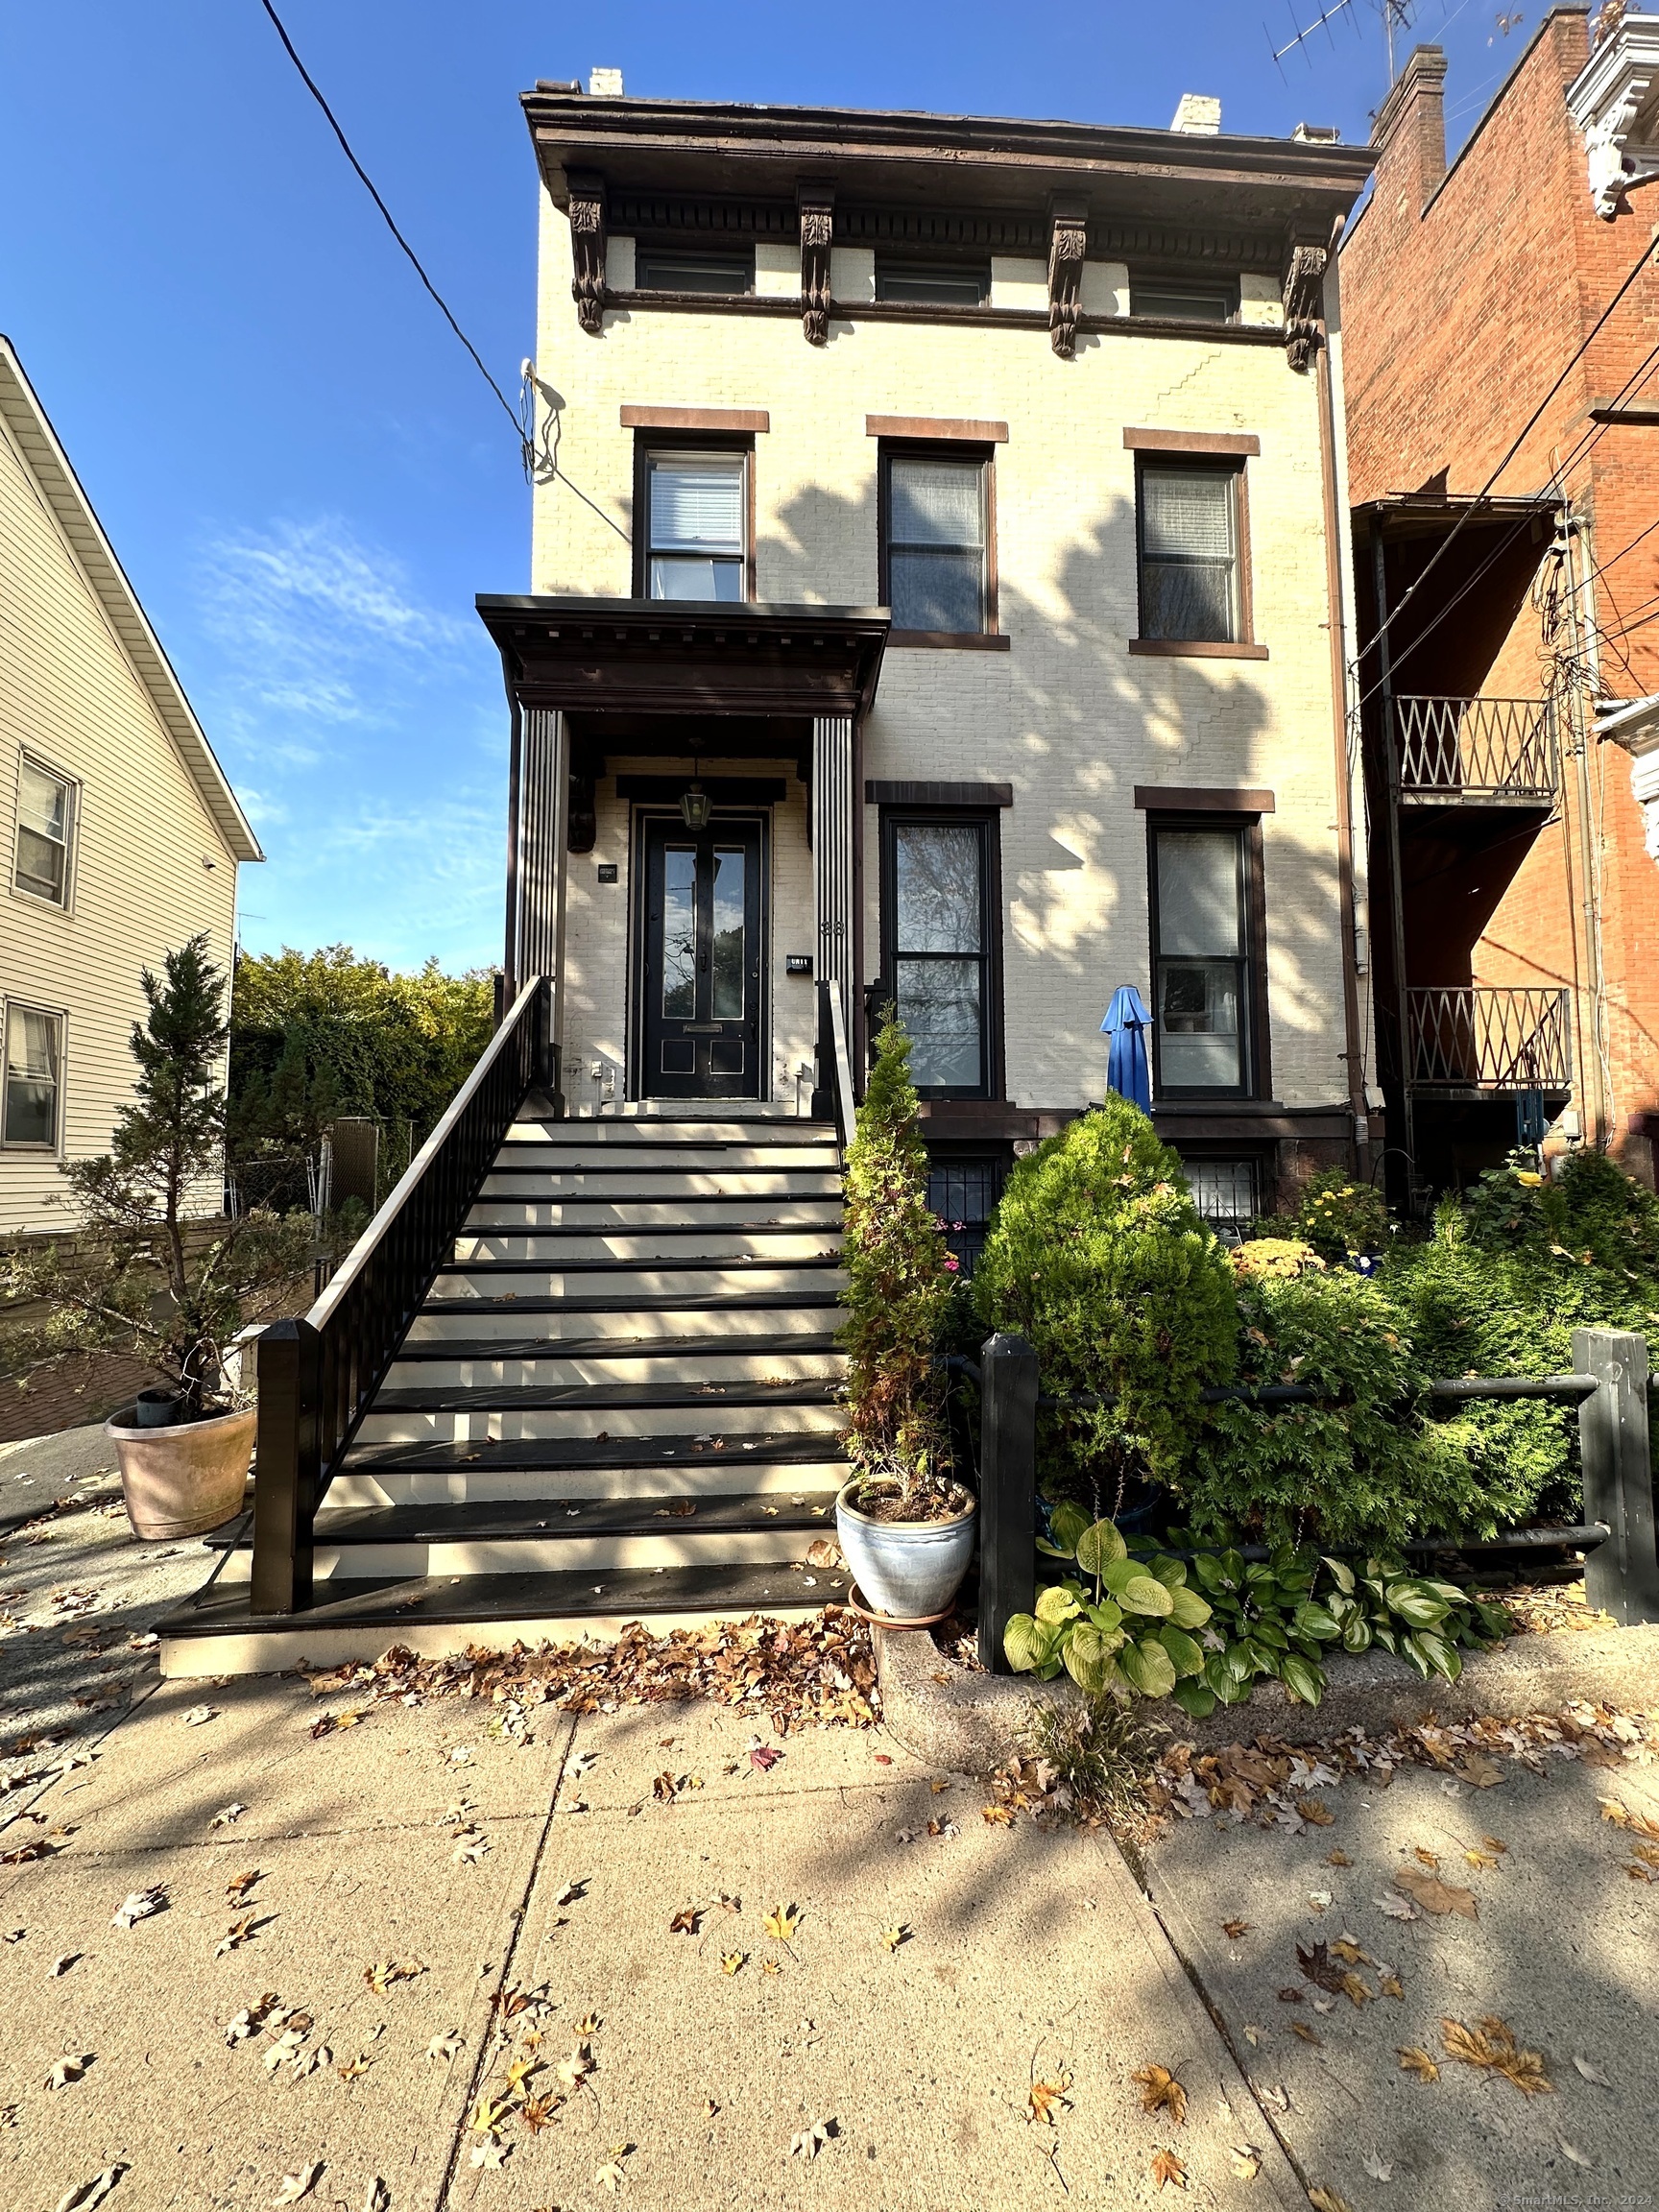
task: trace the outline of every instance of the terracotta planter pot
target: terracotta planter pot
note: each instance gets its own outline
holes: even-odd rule
[[[127,1406],[106,1424],[105,1432],[115,1444],[129,1519],[135,1535],[149,1542],[204,1534],[223,1525],[241,1511],[256,1427],[256,1413],[252,1409],[233,1411],[196,1421],[156,1428],[132,1426],[134,1408]]]
[[[899,1523],[879,1521],[860,1513],[852,1501],[857,1487],[856,1478],[842,1488],[836,1503],[837,1535],[844,1557],[872,1610],[892,1620],[933,1619],[948,1609],[971,1563],[976,1532],[977,1501],[972,1501],[964,1512],[949,1521]]]

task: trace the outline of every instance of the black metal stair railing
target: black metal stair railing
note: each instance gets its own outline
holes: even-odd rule
[[[1407,800],[1455,801],[1462,799],[1545,804],[1553,802],[1558,781],[1557,753],[1551,702],[1539,699],[1403,695],[1394,700],[1401,796]]]
[[[527,1094],[555,1081],[550,981],[540,976],[526,983],[491,1043],[424,1145],[316,1303],[304,1316],[273,1324],[257,1340],[258,1395],[251,1607],[255,1616],[303,1611],[312,1601],[313,1522],[329,1483],[438,1273],[452,1256],[454,1241]]]

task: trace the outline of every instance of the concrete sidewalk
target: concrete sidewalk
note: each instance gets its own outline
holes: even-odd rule
[[[530,1706],[522,1734],[484,1698],[316,1696],[301,1679],[159,1683],[143,1624],[205,1570],[199,1549],[141,1551],[94,1505],[0,1544],[12,1627],[1,1637],[0,1966],[0,2202],[11,2212],[58,2212],[107,2172],[112,2209],[263,2207],[311,2176],[301,2202],[347,2208],[763,2207],[819,2201],[902,2212],[1080,2204],[1260,2206],[1477,2207],[1629,2197],[1659,2184],[1648,2122],[1657,2027],[1647,1988],[1659,1888],[1623,1873],[1642,1838],[1599,1818],[1599,1793],[1659,1817],[1652,1765],[1513,1767],[1489,1790],[1402,1767],[1386,1791],[1353,1780],[1320,1789],[1333,1824],[1297,1835],[1198,1819],[1178,1824],[1145,1855],[1145,1886],[1104,1835],[986,1819],[982,1786],[923,1766],[880,1728],[768,1733],[757,1766],[752,1722],[709,1702],[663,1703],[571,1717]],[[1543,2054],[1553,2090],[1534,2097],[1444,2056],[1438,2020],[1491,2014]],[[1404,1990],[1356,2008],[1302,1978],[1295,1946],[1352,1934]],[[1479,1894],[1479,1915],[1393,1920],[1373,1903],[1420,1847]],[[41,1504],[97,1467],[101,1438],[30,1448]],[[1186,2109],[1142,2109],[1158,2067],[1176,2078]],[[1401,2074],[1395,2045],[1434,2054],[1437,2082]],[[62,1643],[65,1591],[103,1648]],[[116,1927],[122,1901],[158,1887],[163,1910]],[[1460,1856],[1495,1833],[1508,1847],[1476,1871]]]

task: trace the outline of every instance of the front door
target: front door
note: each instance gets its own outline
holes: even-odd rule
[[[644,925],[640,934],[641,1097],[759,1097],[762,1072],[763,903],[761,830],[758,822],[714,822],[708,830],[691,832],[676,822],[659,819],[645,826]]]

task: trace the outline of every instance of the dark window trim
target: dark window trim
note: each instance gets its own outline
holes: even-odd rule
[[[1258,646],[1254,636],[1247,470],[1247,457],[1135,451],[1136,490],[1137,618],[1140,635],[1130,641],[1130,653],[1166,657],[1267,658],[1266,648]],[[1143,521],[1144,517],[1143,477],[1148,465],[1158,470],[1180,470],[1230,479],[1234,488],[1238,618],[1238,637],[1231,639],[1176,639],[1145,637]]]
[[[922,1099],[1003,1101],[1005,1094],[1000,808],[934,804],[923,805],[882,805],[879,815],[881,975],[888,998],[897,988],[896,829],[904,823],[978,826],[984,858],[981,889],[986,991],[983,1018],[984,1082],[976,1087],[917,1086]]]
[[[1137,810],[1169,813],[1222,812],[1247,817],[1276,812],[1276,796],[1272,789],[1139,785],[1134,786],[1134,805]]]
[[[757,599],[755,532],[756,492],[756,449],[754,433],[637,428],[635,432],[634,464],[633,596],[641,599],[649,598],[650,524],[649,502],[649,459],[654,452],[674,450],[741,455],[744,460],[744,516],[743,601],[752,604]]]
[[[922,808],[968,807],[984,809],[1011,807],[1015,801],[1011,783],[865,780],[865,803]]]
[[[1153,997],[1152,1054],[1155,1100],[1161,1104],[1271,1100],[1272,1089],[1265,915],[1263,841],[1260,815],[1251,811],[1146,811],[1148,947]],[[1158,902],[1157,839],[1161,830],[1234,830],[1243,837],[1245,991],[1242,995],[1247,1028],[1241,1087],[1168,1087],[1163,1081],[1158,971],[1160,936]]]
[[[992,650],[1005,649],[990,642],[1001,637],[998,625],[998,575],[997,546],[997,488],[996,448],[993,444],[952,439],[880,438],[878,448],[878,605],[891,607],[889,554],[891,517],[890,467],[894,458],[918,458],[958,462],[971,459],[981,463],[985,541],[982,627],[978,632],[929,632],[896,629],[889,634],[888,645],[923,645],[939,648]]]

